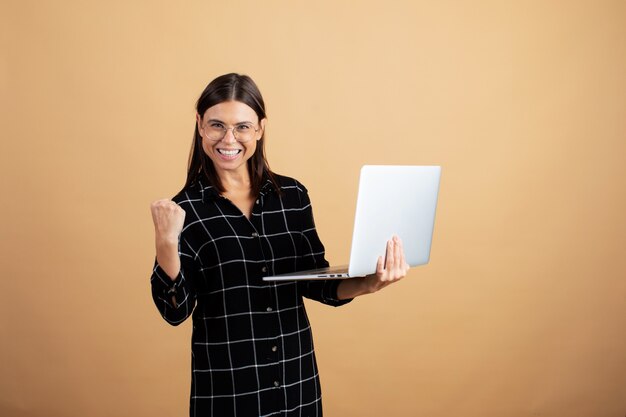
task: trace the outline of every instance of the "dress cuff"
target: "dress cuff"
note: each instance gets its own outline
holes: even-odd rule
[[[187,292],[185,288],[185,280],[182,268],[174,281],[169,276],[160,266],[156,261],[153,271],[153,284],[167,302],[171,302],[173,296],[176,301],[177,306],[178,305],[182,304],[187,296]]]
[[[338,287],[342,280],[328,280],[324,286],[323,297],[327,303],[336,306],[340,306],[352,302],[353,298],[343,300],[339,300],[337,293]]]

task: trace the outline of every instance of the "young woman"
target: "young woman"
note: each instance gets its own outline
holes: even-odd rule
[[[357,296],[374,292],[404,277],[408,269],[400,241],[396,237],[388,242],[386,262],[379,258],[376,275],[346,280],[308,281],[275,283],[261,281],[264,276],[329,266],[324,256],[324,248],[316,232],[307,189],[295,179],[275,174],[270,170],[264,154],[264,137],[266,122],[264,101],[255,83],[246,75],[228,74],[217,78],[208,85],[198,100],[194,139],[190,155],[186,185],[172,200],[157,200],[150,206],[155,227],[156,259],[151,279],[153,299],[163,318],[172,325],[178,325],[192,314],[193,320],[190,416],[322,416],[321,392],[310,326],[303,301],[305,297],[333,306],[344,305]]]

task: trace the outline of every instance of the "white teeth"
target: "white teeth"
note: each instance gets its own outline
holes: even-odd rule
[[[242,150],[236,149],[232,150],[218,149],[218,152],[224,155],[229,156],[233,156],[239,153]]]

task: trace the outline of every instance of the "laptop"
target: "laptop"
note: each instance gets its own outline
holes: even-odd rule
[[[375,273],[378,256],[385,256],[387,241],[394,235],[399,236],[403,243],[406,262],[412,267],[429,263],[441,170],[441,166],[388,166],[366,165],[361,168],[349,265],[311,270],[265,277],[263,281],[280,281],[326,279],[341,279],[364,276]]]

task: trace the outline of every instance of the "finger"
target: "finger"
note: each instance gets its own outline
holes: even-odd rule
[[[401,268],[402,274],[404,277],[407,273],[410,267],[409,266],[404,259]]]
[[[156,215],[160,214],[163,210],[167,208],[166,201],[167,200],[157,200],[151,204],[151,212]]]
[[[163,200],[154,200],[150,205],[150,209],[153,216],[154,218],[155,212],[156,212],[158,208],[160,203]]]
[[[394,255],[395,249],[395,245],[392,238],[387,241],[387,260],[385,263],[385,269],[388,270],[392,269],[395,265],[395,259]]]
[[[376,271],[377,275],[381,276],[384,272],[384,260],[382,256],[379,256],[377,262]]]
[[[399,237],[398,239],[398,243],[400,255],[399,258],[399,266],[400,264],[401,268],[404,268],[406,262],[405,261],[405,254],[403,244],[401,239]]]
[[[160,199],[153,201],[151,204],[152,207],[163,205],[163,204],[168,202],[172,200],[166,199]]]
[[[393,241],[393,253],[394,263],[392,269],[388,272],[390,272],[390,281],[394,281],[398,280],[401,276],[400,267],[401,269],[401,254],[399,245],[397,240],[397,236],[394,236]]]
[[[400,245],[399,238],[396,236],[394,236],[394,258],[396,261],[396,267],[397,269],[401,268],[403,264],[402,261],[402,248]]]
[[[158,200],[153,202],[151,205],[151,212],[153,220],[155,224],[160,221],[160,220],[163,216],[164,205],[166,200],[161,199],[163,200]]]
[[[405,275],[408,271],[410,267],[406,261],[406,256],[402,240],[400,240],[400,244],[402,257],[401,262],[402,268]]]
[[[389,252],[389,242],[387,242],[385,249],[385,253],[383,265],[383,269],[386,269],[387,265],[387,263]]]

